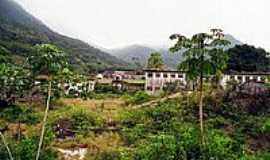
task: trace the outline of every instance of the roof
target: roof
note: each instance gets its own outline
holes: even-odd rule
[[[170,70],[166,70],[152,69],[145,69],[144,72],[161,72],[174,73],[186,73],[184,71]]]
[[[270,72],[243,72],[245,71],[241,72],[233,71],[229,71],[224,74],[229,75],[270,75]]]

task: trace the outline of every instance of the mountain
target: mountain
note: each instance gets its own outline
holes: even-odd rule
[[[168,48],[167,50],[165,46],[158,47],[160,46],[155,46],[150,47],[145,45],[131,45],[126,47],[115,49],[110,50],[112,51],[107,51],[118,58],[130,63],[135,63],[134,58],[135,58],[139,61],[142,66],[145,66],[149,57],[152,52],[160,52],[165,64],[167,68],[176,69],[178,64],[181,59],[181,55],[182,51],[180,51],[177,53],[171,53]],[[225,35],[225,39],[231,42],[231,44],[225,48],[229,49],[233,47],[236,45],[242,45],[243,43],[238,40],[231,35],[227,34],[229,35]]]
[[[149,57],[150,57],[150,54],[154,52],[160,52],[166,66],[166,67],[171,68],[176,68],[176,64],[178,63],[181,58],[181,55],[179,54],[174,53],[169,53],[169,51],[165,49],[155,48],[151,48],[146,46],[140,45],[132,45],[123,48],[115,49],[111,50],[110,53],[118,58],[130,63],[135,63],[134,59],[138,59],[136,60],[139,61],[142,66],[145,66]]]
[[[233,36],[229,34],[226,34],[225,37],[225,39],[231,42],[231,44],[225,48],[229,48],[227,49],[235,47],[237,45],[241,45],[245,44],[243,43],[237,39]]]
[[[87,71],[91,69],[102,68],[118,68],[125,67],[129,64],[105,52],[82,41],[59,34],[55,32],[49,28],[39,20],[27,12],[18,4],[12,0],[0,0],[0,46],[2,46],[9,50],[15,56],[20,59],[24,59],[31,51],[33,45],[43,43],[48,43],[53,44],[65,51],[68,55],[69,60],[72,65],[79,71]]]

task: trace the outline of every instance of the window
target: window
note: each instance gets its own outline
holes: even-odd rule
[[[148,73],[148,77],[151,78],[153,77],[153,74],[152,73]]]
[[[167,74],[163,74],[163,77],[166,78],[169,76]]]
[[[156,75],[157,78],[160,78],[160,74],[158,72]]]
[[[172,73],[171,78],[175,78],[175,74],[173,74]]]
[[[242,76],[239,76],[237,77],[238,81],[242,81]]]
[[[183,78],[183,76],[184,75],[180,74],[179,73],[178,78]]]

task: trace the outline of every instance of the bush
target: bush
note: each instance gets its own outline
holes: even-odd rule
[[[126,128],[122,129],[121,134],[124,141],[127,145],[131,145],[135,143],[137,141],[143,138],[145,138],[146,135],[148,130],[147,129],[143,124],[138,124],[132,128]]]
[[[144,143],[143,143],[138,147],[136,152],[135,155],[135,160],[172,160],[176,159],[177,151],[177,142],[174,136],[167,135],[163,134],[159,135],[158,135],[150,137],[148,142]]]
[[[112,151],[104,151],[100,153],[99,152],[99,156],[98,154],[96,160],[121,160],[122,158],[121,159],[121,154],[120,152],[111,150]]]
[[[215,159],[219,160],[220,159],[233,160],[238,159],[238,158],[242,153],[242,146],[240,146],[234,147],[235,143],[231,138],[225,135],[223,131],[217,130],[210,130],[207,137],[208,138],[208,142],[206,146],[206,148],[204,148],[204,155],[203,153],[204,158],[209,159]]]
[[[133,104],[140,104],[150,100],[151,97],[144,91],[137,91],[134,96],[129,97],[128,102],[128,103]]]
[[[270,135],[270,118],[268,118],[264,123],[262,127],[262,132],[265,133],[269,133]]]
[[[78,132],[84,134],[88,132],[95,126],[98,124],[97,119],[97,117],[90,113],[86,112],[82,110],[77,112],[76,112],[72,114],[70,118],[71,118],[72,126],[75,132]]]
[[[32,109],[28,107],[18,106],[12,106],[10,107],[5,109],[1,112],[0,113],[0,118],[2,118],[10,122],[11,122],[15,123],[20,121],[22,123],[31,124],[35,124],[39,123],[41,119],[40,115],[36,114]]]
[[[38,140],[40,140],[36,137],[31,137],[33,138],[25,138],[20,141],[17,145],[16,149],[17,153],[16,155],[17,159],[21,159],[26,160],[35,159],[38,145]],[[41,160],[55,160],[57,159],[57,155],[56,151],[55,151],[50,148],[45,146],[43,150],[42,148],[40,159]]]
[[[3,160],[8,160],[9,158],[8,152],[7,151],[5,147],[2,143],[2,140],[0,143],[0,159]]]

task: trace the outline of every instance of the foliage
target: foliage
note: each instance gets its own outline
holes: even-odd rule
[[[4,46],[8,50],[14,55],[24,60],[32,51],[32,46],[36,44],[40,44],[49,43],[54,45],[68,53],[68,60],[76,70],[83,73],[86,73],[91,69],[87,66],[91,65],[96,70],[100,70],[106,68],[112,68],[117,69],[125,67],[129,67],[127,63],[120,60],[86,43],[76,39],[70,38],[66,36],[61,35],[53,31],[34,17],[28,13],[15,2],[14,1],[0,0],[0,29],[1,27],[0,36],[0,45]]]
[[[10,104],[14,104],[16,100],[16,98],[22,97],[25,93],[31,86],[31,79],[29,79],[29,73],[21,67],[16,66],[8,63],[1,63],[0,66],[0,88],[1,86],[0,95],[0,100],[4,100],[8,102]]]
[[[125,97],[129,99],[127,99],[128,103],[133,104],[140,104],[145,102],[149,100],[150,100],[151,96],[144,91],[138,91],[133,95]]]
[[[38,139],[36,137],[33,137],[29,138],[24,138],[17,144],[16,151],[17,154],[16,155],[17,159],[35,159],[37,146],[38,142]],[[57,155],[55,151],[54,151],[50,148],[46,148],[42,150],[40,159],[43,160],[55,160],[57,157]]]
[[[265,133],[269,133],[270,135],[270,118],[268,118],[264,123],[262,127],[262,131]]]
[[[149,138],[149,143],[148,141],[145,145],[144,143],[139,146],[135,154],[135,160],[172,160],[176,159],[177,149],[177,142],[174,136],[166,135],[161,135],[163,134],[159,135],[156,135]]]
[[[270,60],[269,53],[265,51],[266,50],[260,48],[256,48],[253,46],[251,46],[246,44],[244,45],[238,45],[228,50],[229,57],[228,66],[227,70],[252,72],[256,72],[269,71],[270,67]]]
[[[193,79],[198,78],[201,74],[205,75],[214,74],[219,70],[223,70],[227,59],[223,47],[229,44],[229,41],[223,39],[223,35],[222,30],[212,29],[213,34],[204,33],[200,33],[193,35],[190,39],[184,36],[179,34],[174,34],[170,36],[170,40],[177,40],[176,44],[169,50],[172,52],[176,52],[182,49],[186,49],[183,54],[184,60],[179,64],[179,69],[186,71],[189,79]]]
[[[206,143],[205,142],[204,133],[203,110],[203,89],[204,79],[206,75],[216,75],[217,78],[222,72],[226,66],[227,61],[226,54],[223,47],[231,43],[224,39],[224,35],[222,29],[211,29],[212,34],[204,33],[200,33],[193,35],[190,39],[184,36],[179,34],[174,34],[170,36],[170,40],[177,40],[176,44],[169,50],[173,52],[177,52],[180,50],[185,49],[183,55],[184,59],[179,65],[179,69],[185,71],[189,80],[197,81],[199,78],[199,86],[198,91],[200,92],[199,105],[199,119],[202,139],[201,140],[202,144]]]
[[[7,108],[2,110],[0,114],[0,118],[7,120],[5,121],[14,122],[19,122],[29,124],[36,124],[41,121],[41,117],[37,114],[35,112],[32,108],[20,106],[11,106]]]
[[[34,52],[28,58],[28,62],[31,66],[31,69],[35,76],[36,75],[46,75],[50,76],[53,75],[57,75],[61,70],[67,66],[67,62],[65,60],[65,54],[55,46],[48,44],[39,44],[34,47]]]
[[[120,152],[116,151],[104,151],[98,154],[100,155],[97,156],[96,160],[122,160]]]
[[[147,68],[152,69],[162,69],[164,65],[164,63],[160,53],[156,52],[153,53],[152,52],[148,60],[147,64]]]
[[[3,63],[7,63],[11,61],[10,54],[10,52],[4,47],[0,45],[0,64]]]
[[[221,159],[232,160],[237,159],[237,156],[240,156],[235,153],[241,154],[241,147],[238,147],[237,150],[233,150],[236,149],[233,147],[234,143],[231,138],[230,138],[223,133],[223,131],[215,130],[210,130],[208,134],[208,142],[207,147],[205,153],[207,154],[201,153],[204,155],[209,159]]]
[[[93,127],[97,125],[97,117],[93,116],[93,114],[88,113],[81,110],[81,111],[73,113],[72,117],[71,115],[71,120],[74,131],[81,133],[88,133]]]

